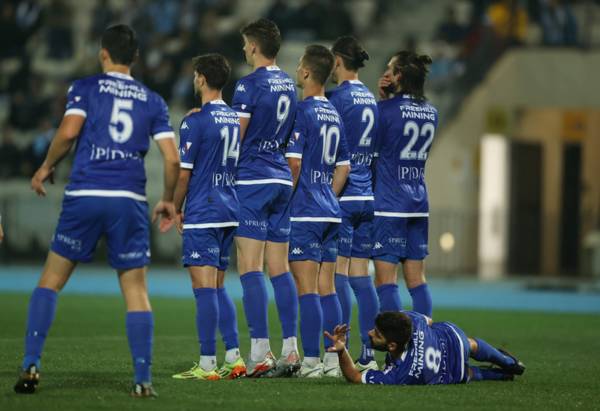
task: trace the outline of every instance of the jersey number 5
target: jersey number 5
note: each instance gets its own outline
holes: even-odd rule
[[[113,141],[122,144],[129,140],[133,132],[133,121],[130,112],[133,108],[133,100],[130,100],[115,98],[113,104],[109,127],[109,133]]]

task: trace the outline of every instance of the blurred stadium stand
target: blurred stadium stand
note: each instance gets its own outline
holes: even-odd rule
[[[506,248],[500,273],[589,276],[600,271],[600,246],[596,239],[600,234],[600,170],[595,159],[600,153],[600,115],[598,82],[590,81],[600,69],[600,0],[559,1],[555,0],[437,0],[433,3],[416,0],[188,0],[184,1],[152,0],[48,1],[4,0],[0,3],[0,204],[7,240],[0,249],[0,262],[42,261],[55,224],[69,167],[59,166],[57,187],[51,188],[49,197],[38,201],[28,189],[28,179],[43,159],[52,134],[63,113],[66,89],[72,79],[98,72],[97,54],[100,33],[110,23],[123,22],[133,25],[141,41],[141,56],[132,74],[165,97],[169,103],[173,125],[178,125],[183,114],[194,105],[190,57],[215,50],[229,57],[235,71],[224,97],[229,101],[235,80],[250,71],[244,62],[238,30],[245,22],[264,15],[277,21],[285,39],[277,64],[292,74],[305,45],[314,42],[328,44],[339,35],[353,33],[364,43],[372,58],[360,78],[373,89],[390,55],[398,49],[413,48],[434,58],[426,92],[441,114],[440,130],[434,144],[427,171],[431,203],[429,272],[436,274],[474,274],[481,270],[481,211],[479,207],[481,138],[490,132],[503,137],[512,148],[508,166],[513,170],[507,210],[500,210],[496,223],[506,226]],[[176,264],[179,260],[179,242],[175,233],[164,236],[153,235],[153,261]],[[163,169],[156,149],[147,155],[148,193],[152,202],[161,194]],[[519,180],[517,171],[537,178]]]

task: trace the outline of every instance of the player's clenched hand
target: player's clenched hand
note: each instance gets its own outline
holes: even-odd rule
[[[385,99],[389,98],[388,92],[389,88],[389,87],[392,83],[390,79],[385,77],[386,76],[383,76],[379,78],[378,83],[378,92],[380,99]]]
[[[36,172],[33,177],[31,181],[31,188],[40,196],[46,196],[46,191],[44,187],[44,182],[48,179],[52,185],[54,183],[53,176],[54,168],[47,167],[46,165],[42,165]]]
[[[168,225],[168,221],[163,224],[163,219],[170,220],[174,221],[176,216],[176,211],[174,203],[172,202],[161,200],[156,205],[153,211],[152,218],[153,224],[161,216],[161,220],[159,226],[162,233],[168,230],[173,223],[169,224]],[[167,229],[163,231],[163,226]]]
[[[339,352],[343,351],[346,347],[346,339],[347,334],[350,329],[346,324],[341,325],[337,325],[334,330],[333,335],[326,331],[325,330],[324,335],[332,341],[333,345],[326,350],[329,352]]]

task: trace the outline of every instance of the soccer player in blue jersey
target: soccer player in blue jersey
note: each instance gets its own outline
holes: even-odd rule
[[[324,368],[320,358],[320,343],[323,330],[323,313],[318,289],[320,264],[325,261],[335,263],[336,253],[327,249],[336,244],[341,214],[337,198],[345,184],[350,170],[350,163],[342,121],[337,111],[325,96],[325,85],[333,68],[334,57],[328,49],[318,44],[306,47],[297,71],[297,86],[302,89],[303,99],[298,105],[293,131],[288,143],[286,154],[292,173],[295,189],[291,202],[291,234],[289,260],[298,288],[300,308],[300,326],[304,357],[299,373],[300,377],[317,378],[324,376]]]
[[[274,23],[266,19],[260,19],[245,26],[241,31],[244,42],[244,52],[247,63],[254,68],[253,72],[239,80],[234,93],[232,107],[240,115],[240,135],[241,143],[236,185],[240,206],[239,225],[236,235],[238,257],[237,261],[243,289],[243,303],[251,338],[251,353],[247,365],[247,376],[256,377],[266,374],[281,376],[300,366],[297,344],[298,303],[296,285],[289,271],[288,254],[290,227],[288,207],[292,192],[292,182],[289,168],[284,156],[285,144],[292,128],[296,106],[295,82],[275,64],[281,41],[279,29]],[[276,304],[282,328],[283,342],[281,357],[276,363],[270,348],[267,315],[268,299],[263,271],[265,258],[274,291]]]
[[[432,301],[425,277],[424,260],[428,253],[428,224],[429,208],[425,177],[425,166],[438,124],[438,110],[426,101],[423,90],[425,80],[431,60],[428,56],[420,56],[410,51],[401,51],[392,57],[384,74],[379,83],[381,100],[378,104],[380,117],[376,144],[374,233],[373,258],[375,263],[377,291],[381,311],[398,311],[402,308],[397,283],[397,268],[401,262],[406,285],[411,296],[414,310],[430,317],[432,313]]]
[[[46,159],[31,181],[32,188],[39,196],[45,196],[44,182],[51,178],[55,167],[77,141],[70,181],[66,189],[62,210],[43,272],[30,300],[22,372],[14,389],[20,393],[33,393],[39,381],[40,360],[44,343],[55,315],[58,292],[66,285],[78,262],[91,262],[98,239],[105,237],[108,248],[109,264],[116,270],[127,308],[126,328],[135,371],[132,396],[155,396],[151,381],[153,318],[146,288],[146,267],[150,261],[149,224],[145,188],[144,158],[152,138],[157,142],[164,159],[164,189],[162,199],[153,210],[153,220],[160,216],[175,218],[173,195],[179,171],[179,158],[166,104],[162,98],[131,77],[130,68],[139,51],[134,31],[125,24],[109,27],[103,34],[99,56],[104,73],[75,81],[69,90],[65,115],[50,146]]]
[[[523,375],[526,366],[512,355],[501,349],[496,349],[482,339],[469,337],[455,324],[448,322],[433,322],[430,318],[419,313],[408,311],[401,312],[382,312],[375,318],[375,328],[369,332],[373,346],[376,350],[387,352],[386,365],[383,371],[375,370],[367,370],[362,373],[355,368],[345,347],[347,326],[343,325],[338,326],[333,334],[327,334],[333,345],[329,350],[338,354],[342,371],[348,382],[355,383],[390,385],[416,385],[455,384],[485,380],[513,380],[515,375]],[[469,358],[494,364],[490,367],[470,366],[468,362]]]
[[[218,54],[206,54],[193,59],[195,92],[201,97],[202,106],[201,110],[190,114],[183,119],[180,129],[181,170],[175,193],[174,202],[178,212],[177,225],[183,236],[183,263],[189,270],[197,308],[196,321],[200,351],[200,361],[192,369],[172,376],[178,379],[216,380],[237,378],[245,374],[246,368],[240,355],[235,307],[223,287],[224,272],[227,267],[235,229],[238,225],[239,206],[234,186],[235,182],[234,176],[239,154],[239,117],[222,99],[222,89],[228,80],[231,69],[226,59]],[[226,348],[225,363],[219,370],[216,365],[216,334],[218,326],[221,330]],[[185,213],[180,212],[185,199]]]
[[[373,281],[368,273],[368,264],[372,249],[373,194],[371,170],[376,132],[378,124],[378,111],[376,99],[366,86],[359,80],[358,71],[362,68],[369,55],[355,38],[350,36],[343,36],[336,40],[331,49],[336,58],[332,78],[339,85],[328,93],[328,97],[342,117],[351,158],[351,172],[339,200],[342,213],[342,220],[338,242],[338,254],[335,275],[335,288],[341,304],[342,318],[336,320],[330,316],[327,329],[331,332],[337,324],[350,322],[352,304],[350,288],[354,293],[358,305],[360,333],[362,342],[361,354],[356,364],[358,369],[377,368],[368,333],[373,327],[375,317],[379,310],[379,304]],[[328,317],[325,303],[329,297],[323,297],[325,318]],[[340,368],[329,368],[326,363],[326,372],[330,369],[334,372]],[[332,278],[334,275],[321,275],[321,278]],[[333,364],[337,363],[337,356],[333,356]],[[334,288],[328,284],[327,289]]]

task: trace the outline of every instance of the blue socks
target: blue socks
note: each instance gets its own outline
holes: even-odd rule
[[[282,328],[282,338],[297,337],[298,318],[298,296],[295,282],[291,273],[290,272],[286,272],[279,275],[272,277],[271,281],[274,291],[275,300]]]
[[[196,302],[196,322],[199,344],[200,342],[200,354],[203,356],[216,356],[216,337],[217,327],[219,320],[219,310],[217,292],[216,288],[195,288],[193,290]]]
[[[243,304],[250,333],[251,338],[268,338],[268,298],[264,276],[262,272],[255,271],[244,274],[240,277],[243,290]]]
[[[217,291],[219,317],[218,325],[226,350],[234,349],[239,347],[238,329],[237,324],[236,308],[225,288],[218,288]]]
[[[304,357],[320,357],[320,351],[321,331],[323,327],[323,314],[320,301],[320,296],[317,294],[306,294],[299,297],[300,309],[300,320],[301,339],[304,353]]]
[[[423,314],[431,318],[432,316],[432,301],[430,292],[427,284],[425,283],[413,288],[408,290],[412,298],[413,304],[413,311]]]
[[[34,289],[29,302],[28,318],[25,342],[25,354],[22,365],[24,370],[34,363],[39,370],[40,367],[40,360],[44,344],[50,327],[53,321],[55,314],[57,302],[57,293],[52,289],[38,287]]]
[[[514,360],[510,357],[503,354],[495,348],[483,340],[475,338],[478,346],[476,353],[471,352],[470,357],[478,361],[483,362],[490,362],[501,367],[508,367],[514,364]]]
[[[153,333],[154,325],[152,312],[148,311],[137,311],[135,312],[127,312],[126,319],[126,327],[128,340],[134,366],[135,383],[151,383],[151,378],[152,350],[153,344]]]
[[[342,309],[337,295],[336,293],[320,297],[320,301],[323,315],[323,331],[327,331],[333,335],[333,331],[336,326],[342,323]],[[329,338],[324,337],[324,345],[326,351],[332,344]]]
[[[349,277],[349,281],[358,303],[359,325],[363,347],[360,361],[364,363],[373,359],[373,351],[370,345],[370,339],[368,335],[369,331],[374,328],[374,320],[379,310],[379,306],[377,297],[373,283],[370,276]]]
[[[376,289],[379,300],[380,306],[380,312],[393,311],[397,312],[402,310],[402,306],[397,284],[385,284],[380,286]]]
[[[348,276],[341,274],[335,273],[335,283],[336,293],[338,297],[340,304],[342,312],[341,323],[344,324],[350,325],[353,301],[352,303],[351,289],[349,281]]]
[[[507,378],[506,374],[505,374],[499,370],[488,369],[474,366],[470,366],[471,374],[470,381],[497,380],[506,380]]]

